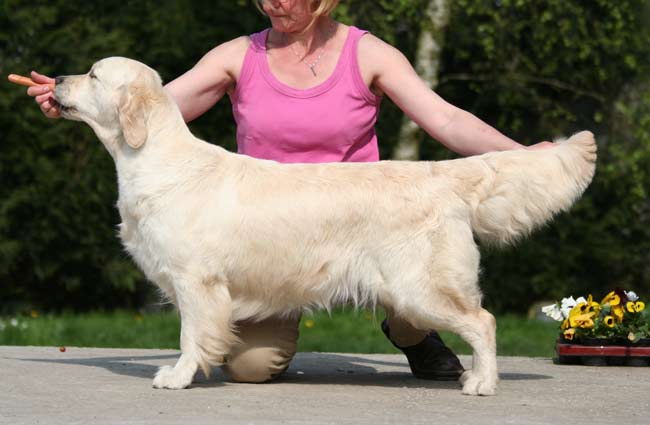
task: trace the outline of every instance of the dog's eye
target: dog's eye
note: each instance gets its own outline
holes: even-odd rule
[[[89,77],[92,79],[97,79],[97,77],[92,70],[89,74]]]

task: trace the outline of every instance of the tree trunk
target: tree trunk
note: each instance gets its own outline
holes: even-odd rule
[[[428,19],[422,24],[415,60],[415,70],[429,88],[434,89],[438,83],[438,74],[440,63],[440,55],[442,50],[444,38],[444,31],[449,19],[450,0],[429,0],[425,15]],[[420,144],[423,137],[423,131],[405,115],[402,121],[397,143],[393,151],[393,159],[400,160],[418,160]]]

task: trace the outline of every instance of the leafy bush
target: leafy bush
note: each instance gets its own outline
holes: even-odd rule
[[[568,214],[563,214],[541,232],[505,251],[484,250],[482,283],[488,305],[502,311],[522,311],[537,299],[554,299],[574,293],[600,293],[618,285],[644,293],[650,293],[650,246],[648,189],[650,185],[650,78],[650,31],[647,1],[614,1],[598,0],[587,2],[504,0],[493,2],[461,0],[454,3],[438,92],[453,103],[469,110],[520,142],[528,144],[585,129],[591,129],[597,136],[599,156],[595,179],[585,195]],[[430,157],[441,156],[438,149],[430,149]]]
[[[644,0],[574,2],[519,0],[460,0],[454,2],[443,55],[440,93],[451,102],[469,110],[517,140],[528,144],[587,127],[598,134],[600,153],[597,176],[586,196],[573,210],[533,238],[504,253],[485,252],[483,280],[487,303],[498,310],[519,310],[538,298],[556,298],[572,293],[594,292],[618,285],[641,292],[650,292],[649,243],[650,100],[647,76],[650,69],[650,32]],[[0,269],[0,310],[114,307],[136,307],[153,300],[151,289],[120,247],[115,229],[117,223],[115,174],[112,162],[88,127],[72,122],[46,120],[21,89],[2,83],[0,101]],[[166,82],[181,74],[217,43],[262,29],[268,24],[247,0],[216,2],[181,0],[122,2],[107,0],[100,2],[6,0],[0,4],[0,74],[27,73],[33,68],[50,75],[83,73],[98,58],[119,55],[136,58],[156,68]],[[337,12],[339,18],[382,37],[412,57],[427,0],[344,0]],[[198,136],[233,150],[235,129],[227,98],[190,126]],[[402,115],[388,100],[383,104],[378,129],[383,158],[392,150]],[[422,149],[425,160],[452,156],[431,140]]]

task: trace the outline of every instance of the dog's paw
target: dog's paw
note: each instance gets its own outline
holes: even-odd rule
[[[459,379],[459,382],[462,384],[460,385],[464,385],[467,381],[472,375],[472,371],[470,370],[465,370],[461,375]]]
[[[188,387],[191,383],[194,374],[189,374],[182,370],[177,370],[176,368],[169,366],[163,366],[158,371],[153,381],[153,387],[160,389],[164,388],[167,389],[182,389]]]
[[[472,373],[472,371],[465,371],[459,380],[463,386],[462,393],[465,395],[479,395],[484,396],[495,395],[496,391],[497,381],[498,381],[496,377],[493,378],[482,376]]]

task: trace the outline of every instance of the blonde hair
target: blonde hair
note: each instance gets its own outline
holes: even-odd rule
[[[340,0],[312,0],[312,5],[317,5],[312,13],[312,19],[315,20],[323,16],[329,16],[339,3]]]
[[[312,11],[312,19],[310,23],[307,28],[311,27],[318,19],[325,16],[329,16],[332,12],[339,4],[340,0],[309,0]],[[259,11],[264,14],[263,10],[262,5],[263,0],[258,0],[254,2],[256,6]]]

